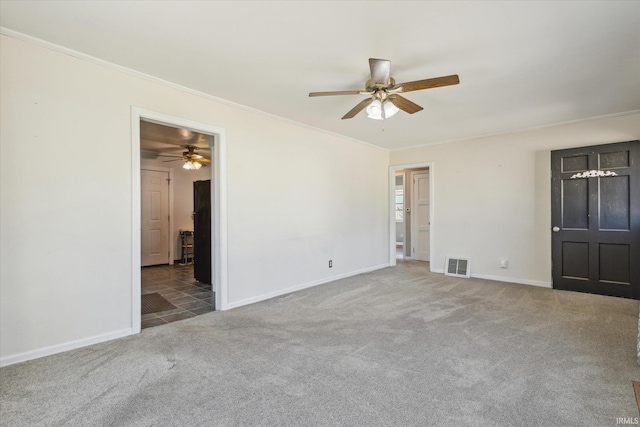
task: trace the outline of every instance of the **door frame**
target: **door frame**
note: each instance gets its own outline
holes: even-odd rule
[[[169,231],[168,241],[169,255],[169,265],[174,265],[175,251],[175,242],[172,241],[172,237],[174,232],[174,227],[173,223],[174,219],[174,173],[173,168],[160,167],[154,166],[141,166],[140,171],[144,170],[160,172],[164,172],[168,174],[169,184],[168,204],[169,212],[169,219],[168,223]]]
[[[430,264],[429,267],[430,271],[434,272],[434,261],[435,256],[434,243],[434,237],[436,225],[434,210],[434,187],[435,177],[434,162],[425,162],[409,164],[397,165],[389,167],[389,266],[396,266],[396,254],[395,243],[396,239],[395,218],[395,175],[398,171],[407,169],[429,168],[430,210],[430,239],[429,243],[430,247],[429,260]],[[413,203],[411,205],[413,210]]]
[[[212,160],[212,177],[213,183],[211,187],[212,213],[211,239],[212,243],[212,277],[215,300],[217,310],[228,310],[227,225],[227,214],[226,129],[221,127],[132,106],[131,111],[131,142],[132,204],[132,224],[131,247],[132,251],[131,304],[131,315],[132,333],[139,333],[141,329],[141,199],[140,176],[140,119],[170,126],[186,128],[198,132],[213,135]]]

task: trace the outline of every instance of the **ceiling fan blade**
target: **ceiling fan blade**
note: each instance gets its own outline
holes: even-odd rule
[[[351,110],[342,117],[342,119],[348,119],[352,118],[365,108],[372,102],[373,102],[373,98],[369,98],[364,100],[359,103]]]
[[[369,61],[371,75],[371,79],[373,84],[379,84],[385,86],[389,84],[390,74],[390,62],[389,60],[370,58]]]
[[[395,106],[404,111],[410,114],[416,113],[424,108],[403,97],[399,95],[390,95],[389,99]]]
[[[370,93],[364,91],[358,90],[351,90],[347,91],[339,91],[317,92],[313,92],[309,93],[309,97],[323,96],[344,95],[353,95],[364,94],[368,94]]]
[[[403,93],[413,91],[445,86],[459,84],[459,79],[458,75],[449,75],[451,76],[446,76],[409,82],[397,84],[389,91],[396,91],[399,93]]]
[[[212,160],[202,157],[204,158],[200,158],[195,161],[200,162],[210,163],[211,161]]]
[[[184,160],[181,158],[176,158],[175,159],[167,160],[162,161],[164,162],[171,162]]]
[[[156,159],[159,155],[159,153],[154,151],[141,149],[140,154],[141,152],[141,158],[144,159]]]

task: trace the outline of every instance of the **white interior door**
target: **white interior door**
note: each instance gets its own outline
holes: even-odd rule
[[[169,263],[169,176],[168,172],[141,170],[141,266],[165,264]]]
[[[411,236],[412,256],[413,260],[429,261],[430,253],[430,198],[429,175],[428,171],[412,172],[412,182],[413,186],[412,199],[412,229]]]

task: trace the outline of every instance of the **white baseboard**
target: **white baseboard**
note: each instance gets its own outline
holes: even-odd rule
[[[279,296],[287,294],[319,285],[335,281],[341,279],[389,267],[390,263],[386,263],[350,272],[321,279],[297,285],[284,289],[234,302],[228,303],[228,309],[236,308],[266,300]]]
[[[552,288],[552,283],[548,282],[538,281],[526,279],[522,279],[509,277],[496,276],[479,274],[471,274],[471,278],[477,278],[505,282],[520,284],[542,287],[548,288]]]
[[[526,279],[522,279],[510,277],[495,276],[491,275],[477,274],[471,274],[471,278],[476,278],[497,281],[512,283],[528,285],[548,288],[552,288],[552,283],[548,282],[538,281]],[[436,273],[444,274],[444,269],[439,269],[433,268],[429,271]]]
[[[133,329],[129,328],[95,336],[84,339],[78,340],[34,350],[0,358],[0,367],[3,367],[43,357],[71,350],[92,345],[111,340],[131,335],[133,334]]]

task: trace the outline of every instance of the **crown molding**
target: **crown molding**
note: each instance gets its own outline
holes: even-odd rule
[[[271,119],[292,125],[354,142],[386,152],[390,151],[389,149],[360,140],[296,121],[251,107],[244,105],[184,86],[101,59],[69,48],[4,27],[0,27],[0,34],[51,50],[85,61],[133,76],[142,79],[174,89],[218,103],[223,104],[241,110],[262,115]]]
[[[640,113],[640,110],[632,110],[630,111],[622,112],[603,115],[555,123],[535,126],[508,130],[500,132],[477,135],[478,136],[465,137],[428,143],[415,145],[407,147],[388,150],[391,152],[396,152],[432,146],[453,143],[485,138],[519,133],[544,129],[561,126],[588,122],[602,119],[626,116]]]

